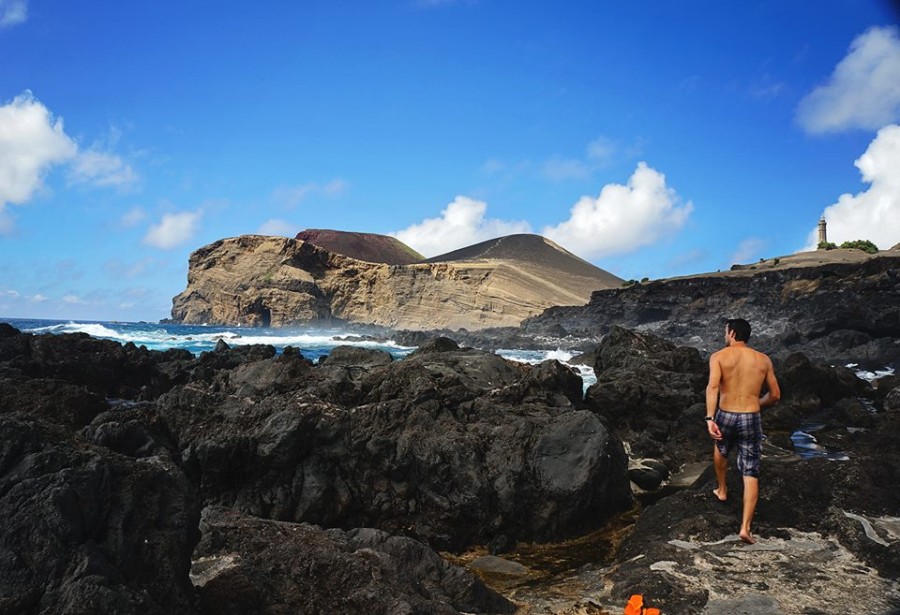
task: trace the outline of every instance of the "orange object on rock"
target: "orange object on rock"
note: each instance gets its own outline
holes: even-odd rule
[[[644,608],[643,595],[636,594],[631,596],[626,606],[625,605],[624,615],[661,615],[659,608]]]
[[[643,609],[643,599],[642,595],[636,594],[631,596],[626,606],[625,605],[624,615],[642,615]]]

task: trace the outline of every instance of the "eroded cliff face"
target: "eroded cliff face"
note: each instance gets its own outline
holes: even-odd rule
[[[578,338],[604,335],[615,325],[652,332],[678,344],[694,346],[707,353],[723,345],[723,326],[726,318],[743,317],[752,323],[751,345],[764,351],[785,357],[792,352],[800,352],[838,364],[854,362],[874,369],[900,363],[900,253],[886,250],[871,256],[859,250],[835,250],[835,254],[805,253],[736,268],[732,271],[665,280],[595,292],[586,306],[553,308],[522,324],[522,329],[534,337],[563,331]]]
[[[517,326],[522,320],[555,305],[583,305],[602,284],[593,278],[561,273],[538,264],[486,259],[476,261],[390,265],[361,261],[330,252],[307,242],[287,238],[250,235],[218,241],[195,251],[190,258],[187,289],[173,299],[172,320],[182,323],[280,327],[309,324],[329,325],[341,321],[364,323],[407,329],[477,329],[500,326]]]

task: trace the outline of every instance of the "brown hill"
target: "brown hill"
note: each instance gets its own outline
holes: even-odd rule
[[[394,265],[405,265],[421,261],[424,257],[420,254],[394,237],[369,233],[349,232],[327,229],[307,229],[297,234],[296,239],[308,242],[335,253],[366,262]]]
[[[553,275],[573,276],[599,280],[601,287],[617,287],[624,283],[622,279],[580,258],[548,239],[536,234],[515,234],[486,241],[425,260],[426,263],[452,262],[470,262],[500,260],[513,262],[522,267],[535,267],[553,271]]]

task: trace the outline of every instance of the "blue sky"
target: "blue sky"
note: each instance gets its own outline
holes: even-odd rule
[[[429,256],[503,234],[537,232],[623,278],[659,278],[728,268],[731,264],[787,254],[809,247],[819,217],[825,215],[833,242],[867,237],[884,250],[900,242],[900,34],[896,5],[874,1],[772,2],[550,2],[473,0],[401,0],[253,3],[0,0],[0,317],[155,320],[169,316],[172,297],[185,288],[189,253],[220,238],[256,233],[292,236],[306,227],[393,234]]]

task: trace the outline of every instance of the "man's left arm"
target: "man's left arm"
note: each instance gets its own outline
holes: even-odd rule
[[[718,353],[714,353],[710,358],[710,372],[708,384],[706,390],[706,420],[708,432],[713,439],[718,440],[722,438],[720,430],[718,426],[713,419],[715,415],[718,405],[719,390],[722,374],[721,366],[719,360]]]
[[[774,405],[781,399],[781,393],[779,384],[775,375],[773,366],[770,359],[766,357],[767,364],[766,383],[768,389],[767,393],[760,398],[759,403],[761,408],[769,407]]]

